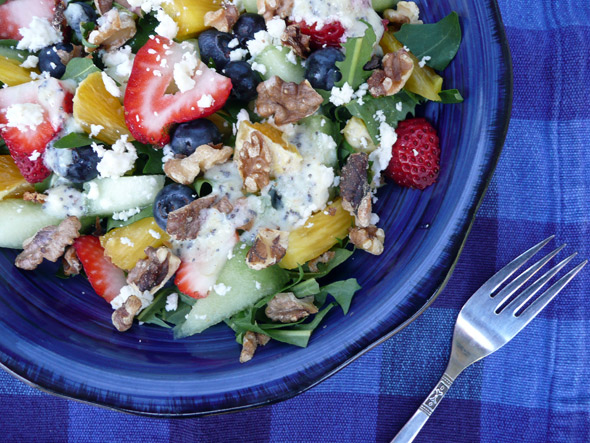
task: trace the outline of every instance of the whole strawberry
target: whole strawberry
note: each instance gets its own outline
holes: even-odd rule
[[[413,188],[422,190],[436,182],[439,174],[440,162],[440,156],[439,139],[436,131],[430,123],[424,118],[414,118],[400,122],[396,130],[398,138],[392,149],[392,157],[388,166],[384,172],[386,176],[390,178],[401,186]]]

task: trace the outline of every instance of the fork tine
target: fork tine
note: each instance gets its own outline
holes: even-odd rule
[[[511,282],[493,298],[498,301],[495,311],[497,314],[509,300],[512,295],[541,269],[554,257],[567,245],[565,243],[535,263]]]
[[[586,259],[570,271],[542,294],[526,309],[516,318],[518,322],[518,332],[523,328],[543,310],[555,297],[580,271],[588,262]]]
[[[500,270],[480,287],[470,299],[475,299],[476,295],[483,294],[487,295],[492,293],[518,270],[523,265],[533,256],[538,253],[541,249],[555,237],[555,234],[546,239],[534,246],[513,260]]]
[[[515,314],[540,290],[565,266],[575,257],[577,256],[577,252],[564,259],[550,270],[549,270],[541,277],[509,303],[506,309],[506,311],[510,310],[512,314]]]

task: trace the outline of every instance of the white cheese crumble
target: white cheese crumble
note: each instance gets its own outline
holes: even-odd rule
[[[230,61],[240,61],[244,59],[248,53],[247,49],[238,48],[233,50],[229,53]]]
[[[101,178],[110,177],[121,177],[128,171],[133,168],[134,164],[138,157],[136,150],[133,144],[127,141],[129,135],[124,135],[112,145],[112,150],[106,150],[102,145],[92,144],[93,149],[101,160],[96,166]]]
[[[267,71],[267,69],[265,65],[255,62],[254,62],[251,64],[252,70],[257,71],[264,75]]]
[[[104,85],[108,93],[117,98],[121,96],[121,92],[119,88],[115,82],[107,73],[103,71],[101,74]]]
[[[344,105],[348,103],[352,100],[354,94],[354,90],[348,83],[344,83],[341,89],[335,86],[331,90],[330,102],[336,106],[340,106]]]
[[[194,51],[188,51],[183,53],[181,61],[174,64],[173,71],[173,77],[176,85],[181,93],[183,93],[193,89],[197,82],[192,78],[195,74],[195,71],[198,65],[199,61]]]
[[[176,311],[178,307],[178,303],[179,295],[176,293],[172,293],[172,294],[167,295],[165,308],[167,312],[174,311]]]
[[[284,20],[283,20],[278,17],[274,17],[273,19],[266,22],[267,32],[272,38],[280,40],[282,35],[286,28],[286,24]]]
[[[403,108],[403,104],[402,102],[398,102],[396,105],[396,109],[398,112],[402,112]]]
[[[22,37],[22,38],[17,45],[17,49],[29,50],[31,52],[35,52],[45,47],[62,42],[63,37],[62,34],[52,26],[50,22],[45,18],[33,17],[28,27],[23,27],[18,30]]]
[[[154,239],[159,239],[161,238],[161,234],[158,232],[152,229],[149,229],[148,232]]]
[[[35,161],[41,156],[41,153],[39,152],[40,151],[34,150],[32,154],[28,157],[29,160],[34,162]]]
[[[118,49],[109,51],[100,50],[100,54],[105,68],[105,72],[112,78],[124,86],[126,85],[130,76],[135,56],[132,52],[130,45],[126,45]]]
[[[419,62],[419,64],[420,68],[424,68],[426,66],[427,62],[431,60],[432,58],[429,56],[424,56]]]
[[[211,95],[209,94],[204,94],[197,102],[197,106],[204,109],[205,108],[209,108],[213,105],[215,101]]]
[[[141,211],[139,207],[135,207],[137,208],[131,208],[127,210],[122,211],[113,213],[112,218],[115,220],[127,221],[129,218],[137,214]]]
[[[380,144],[369,156],[369,161],[372,162],[372,169],[374,176],[371,185],[374,187],[378,186],[380,182],[380,173],[387,168],[392,156],[392,147],[397,140],[397,134],[394,128],[382,121],[379,128],[380,133],[379,136]]]
[[[231,49],[237,48],[239,45],[239,40],[237,38],[233,38],[228,44],[228,48]]]
[[[89,135],[91,136],[89,137],[95,137],[99,135],[100,131],[101,131],[105,128],[101,125],[99,125],[91,124],[90,127],[91,131]]]
[[[259,281],[255,281],[255,288],[258,290],[260,290],[262,285],[261,284]]]
[[[174,39],[178,33],[179,29],[178,25],[176,23],[163,9],[159,8],[156,13],[156,18],[160,23],[155,29],[156,34],[166,37],[170,39]]]
[[[44,111],[43,107],[35,103],[24,103],[22,104],[15,104],[8,107],[5,113],[7,121],[6,126],[9,127],[14,127],[23,132],[28,130],[35,131],[38,125],[44,122]]]
[[[29,55],[24,62],[20,64],[21,67],[26,68],[36,68],[38,64],[39,58],[33,55]]]
[[[174,158],[175,154],[169,144],[168,144],[163,147],[163,154],[162,161],[163,165],[165,165],[167,161]]]
[[[254,38],[250,40],[246,43],[248,50],[253,58],[254,58],[264,51],[265,48],[273,44],[273,40],[271,35],[266,31],[262,30],[254,33]]]
[[[127,285],[120,289],[119,295],[112,300],[111,303],[112,308],[115,310],[121,307],[127,300],[132,294],[139,298],[142,303],[142,305],[138,313],[142,310],[148,307],[153,301],[153,295],[148,291],[141,292],[137,289],[131,285]]]
[[[231,291],[232,288],[229,286],[224,285],[226,284],[220,283],[219,284],[215,284],[213,287],[213,290],[220,296],[224,296]]]
[[[120,239],[120,243],[127,246],[132,247],[134,246],[133,240],[132,242],[128,237],[121,237]]]

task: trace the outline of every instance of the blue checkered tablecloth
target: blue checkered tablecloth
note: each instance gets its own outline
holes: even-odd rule
[[[0,437],[3,441],[98,442],[271,441],[275,442],[340,441],[389,441],[416,409],[442,373],[448,357],[454,320],[462,304],[491,274],[519,252],[552,233],[586,257],[590,257],[590,117],[590,0],[500,0],[514,61],[515,89],[513,117],[507,142],[497,170],[458,265],[445,291],[427,312],[397,336],[373,350],[322,384],[289,401],[249,411],[197,419],[163,420],[135,417],[54,397],[30,388],[0,370]],[[585,271],[522,333],[499,352],[472,366],[460,377],[417,440],[425,442],[590,442],[590,272]]]

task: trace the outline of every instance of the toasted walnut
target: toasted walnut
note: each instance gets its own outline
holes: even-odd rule
[[[204,17],[204,22],[205,26],[209,26],[214,28],[221,32],[229,32],[237,21],[239,16],[239,12],[235,5],[226,2],[221,9],[214,11],[207,12]]]
[[[258,14],[263,15],[266,21],[268,21],[277,16],[284,19],[290,16],[294,4],[294,0],[257,0],[257,4]]]
[[[72,245],[74,241],[79,235],[81,224],[78,218],[71,216],[62,221],[58,226],[49,226],[41,229],[34,236],[23,243],[23,251],[15,258],[15,265],[21,269],[30,270],[34,270],[45,259],[55,262],[63,255],[66,246]]]
[[[242,346],[242,350],[239,358],[240,363],[245,363],[251,360],[254,355],[258,345],[265,346],[269,342],[271,338],[266,334],[256,333],[249,331],[243,336]]]
[[[123,332],[129,330],[133,324],[133,320],[135,316],[142,306],[141,300],[135,295],[131,295],[124,303],[121,307],[115,310],[112,315],[112,322],[115,327],[118,331]]]
[[[101,15],[103,15],[113,8],[113,0],[94,0],[94,4],[97,10],[100,14]]]
[[[274,116],[274,120],[277,125],[283,125],[289,123],[295,123],[303,118],[313,114],[318,110],[323,101],[322,97],[315,91],[307,80],[298,84],[293,82],[285,82],[277,76],[274,76],[268,80],[259,84],[257,88],[258,96],[256,100],[256,110],[258,114],[264,117]]]
[[[250,136],[250,139],[244,142],[237,158],[237,167],[244,184],[244,188],[251,193],[257,192],[266,186],[270,181],[270,176],[272,157],[270,149],[265,142],[263,135],[258,131],[253,131]]]
[[[235,229],[246,231],[250,230],[253,227],[257,213],[249,208],[248,200],[245,196],[236,200],[235,205],[236,210],[234,214],[230,215],[230,218],[237,218],[236,223],[240,225]]]
[[[326,264],[333,259],[335,255],[335,251],[328,251],[316,258],[308,262],[308,267],[310,272],[314,273],[319,272],[318,266],[316,266],[320,263]]]
[[[399,30],[403,24],[420,24],[424,23],[419,18],[420,10],[416,3],[412,1],[401,1],[397,3],[396,10],[390,9],[385,10],[383,14],[385,19],[388,20],[395,30]]]
[[[214,204],[212,207],[222,213],[226,214],[230,214],[233,210],[233,206],[226,195],[224,197]]]
[[[153,294],[166,284],[179,268],[180,264],[180,259],[176,256],[166,247],[164,246],[157,249],[148,246],[145,250],[147,258],[138,261],[134,268],[130,271],[127,277],[127,283],[132,286],[140,292],[148,291]]]
[[[168,214],[166,230],[173,237],[177,240],[184,240],[195,239],[198,235],[201,226],[204,221],[200,214],[202,210],[211,207],[215,202],[216,196],[207,196],[196,200],[189,204]]]
[[[340,193],[343,199],[342,207],[355,217],[355,222],[357,226],[365,227],[369,226],[370,222],[372,208],[371,193],[367,175],[368,167],[368,157],[366,153],[355,153],[348,157],[346,165],[342,168],[342,172],[340,182]]]
[[[414,69],[414,63],[408,52],[403,49],[393,53],[389,53],[384,56],[383,61],[383,69],[375,70],[367,82],[369,86],[369,91],[373,97],[388,96],[394,95],[402,89],[412,74]]]
[[[374,226],[370,226],[365,228],[352,228],[349,233],[350,241],[356,246],[374,255],[379,255],[383,252],[385,235],[383,230]]]
[[[299,299],[293,293],[289,292],[290,293],[279,293],[274,298],[269,301],[265,310],[265,314],[269,319],[283,323],[290,323],[298,321],[310,315],[318,312],[317,308],[313,303],[314,297],[311,296]]]
[[[82,269],[82,265],[73,246],[68,246],[65,251],[62,263],[64,274],[68,276],[78,275]]]
[[[271,337],[265,334],[260,333],[256,333],[256,337],[257,339],[258,345],[265,346],[271,339]]]
[[[213,147],[208,145],[202,145],[197,148],[194,153],[187,157],[182,159],[171,159],[166,162],[164,166],[164,171],[168,177],[178,183],[188,185],[193,183],[195,179],[200,173],[212,168],[215,165],[225,163],[231,156],[233,152],[232,148],[228,146],[217,146]]]
[[[23,194],[23,200],[25,201],[29,201],[35,203],[42,204],[46,202],[48,196],[45,194],[40,193],[36,192],[28,192],[28,191]]]
[[[136,34],[136,25],[131,15],[125,12],[119,13],[118,9],[112,8],[98,20],[102,22],[97,29],[91,32],[88,38],[89,43],[100,46],[108,51],[119,48]],[[92,49],[86,48],[90,51]]]
[[[61,33],[66,22],[65,14],[65,10],[67,6],[66,2],[62,1],[57,1],[59,2],[55,2],[55,6],[51,23],[52,27]]]
[[[252,247],[249,251],[246,260],[247,264],[251,269],[258,270],[264,269],[277,263],[285,256],[288,244],[288,232],[265,228],[259,231]]]
[[[302,33],[299,25],[295,24],[290,24],[285,30],[281,37],[281,41],[285,47],[286,46],[291,47],[295,53],[300,57],[305,58],[309,55],[311,51],[310,46],[311,37],[308,35]]]

